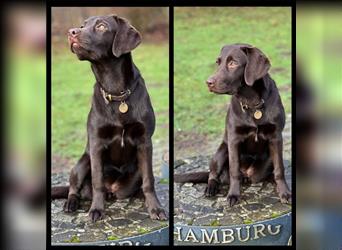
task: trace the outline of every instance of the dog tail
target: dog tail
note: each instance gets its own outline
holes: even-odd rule
[[[52,187],[51,194],[51,199],[61,199],[66,198],[68,197],[69,187],[70,186],[55,186],[57,187]]]
[[[174,177],[174,182],[179,183],[184,183],[188,182],[195,183],[207,183],[209,178],[209,172],[192,172],[194,173],[180,174],[175,174]]]

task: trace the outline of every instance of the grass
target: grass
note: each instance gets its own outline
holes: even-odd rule
[[[272,212],[271,217],[272,218],[276,218],[280,216],[280,213],[276,212]]]
[[[169,179],[165,178],[161,178],[163,179],[160,179],[159,184],[169,184]]]
[[[65,242],[76,243],[80,243],[81,241],[79,237],[75,235],[73,235],[70,240],[65,241]]]
[[[305,9],[302,7],[297,10],[296,21],[296,35],[297,56],[300,73],[304,76],[307,83],[314,95],[314,100],[318,105],[313,107],[325,115],[329,114],[334,117],[342,111],[341,98],[342,98],[341,75],[341,66],[342,62],[341,51],[342,27],[336,24],[341,18],[341,9],[328,8],[323,10],[320,8]]]
[[[89,62],[85,61],[80,61],[68,50],[54,49],[52,60],[52,146],[53,154],[76,161],[84,149],[86,142],[86,121],[88,113],[90,109],[92,92],[95,79],[90,68]],[[141,72],[149,92],[156,116],[156,130],[153,139],[167,143],[169,117],[168,119],[169,101],[168,47],[167,43],[163,45],[141,44],[133,53],[133,60]]]
[[[114,235],[111,235],[107,237],[107,240],[112,241],[117,240],[120,238]]]
[[[190,226],[193,225],[194,219],[190,218],[192,219],[188,219],[186,222],[186,224]]]
[[[151,232],[145,228],[143,228],[139,227],[138,229],[138,233],[141,234],[145,234]]]
[[[291,8],[269,8],[265,7],[253,8],[200,8],[185,8],[175,8],[174,37],[174,86],[175,104],[174,108],[175,116],[175,131],[203,134],[210,136],[221,136],[225,118],[228,96],[209,93],[204,81],[215,71],[215,62],[222,46],[226,44],[242,42],[251,44],[261,49],[270,59],[272,66],[270,73],[272,77],[277,83],[287,113],[291,112]]]
[[[219,220],[213,220],[212,222],[211,220],[210,226],[215,226],[213,227],[220,226],[220,224]]]

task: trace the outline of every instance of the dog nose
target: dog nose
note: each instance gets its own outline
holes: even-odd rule
[[[76,37],[80,32],[80,28],[71,28],[73,29],[69,29],[68,32],[69,36]]]
[[[213,87],[215,83],[215,79],[213,77],[209,77],[206,82],[209,87]]]

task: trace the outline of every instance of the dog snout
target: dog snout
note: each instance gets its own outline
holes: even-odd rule
[[[211,77],[208,78],[206,82],[208,86],[209,87],[213,87],[214,86],[216,81],[215,82],[215,78],[211,76]]]
[[[77,37],[81,30],[80,28],[73,28],[68,30],[68,35],[72,37]]]

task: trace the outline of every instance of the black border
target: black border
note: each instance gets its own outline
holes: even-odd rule
[[[188,0],[118,0],[114,1],[102,0],[51,0],[46,3],[47,12],[46,13],[46,29],[47,33],[46,44],[46,84],[47,82],[46,93],[47,106],[46,113],[46,140],[46,163],[47,169],[46,174],[47,196],[46,247],[48,249],[101,248],[96,246],[51,246],[51,154],[51,58],[51,7],[92,7],[90,6],[102,7],[110,6],[117,7],[169,7],[169,156],[170,166],[173,166],[174,158],[173,149],[174,128],[173,117],[174,97],[173,88],[174,60],[173,62],[174,42],[173,31],[174,7],[231,7],[235,6],[246,7],[252,6],[257,7],[291,7],[292,35],[291,39],[292,57],[292,68],[291,72],[292,82],[291,86],[292,94],[292,178],[292,246],[219,246],[217,245],[209,247],[248,248],[259,247],[295,248],[296,244],[296,202],[295,167],[296,161],[295,154],[296,150],[295,121],[296,116],[295,83],[296,62],[295,58],[296,52],[296,4],[294,0],[203,0],[198,0],[194,1]],[[170,185],[169,220],[170,229],[169,232],[169,238],[170,246],[147,246],[150,247],[164,247],[168,248],[173,247],[173,167],[170,167],[170,177],[169,181]],[[206,246],[195,245],[185,247],[208,247]],[[115,246],[102,246],[100,247],[111,249]]]
[[[51,134],[52,127],[51,118],[52,120],[51,113],[52,104],[51,95],[52,91],[51,86],[52,88],[51,72],[52,68],[51,67],[51,62],[52,58],[51,51],[51,9],[47,4],[46,17],[46,84],[47,82],[46,90],[46,106],[47,104],[46,113],[46,126],[47,124],[46,131],[46,167],[47,165],[46,174],[46,186],[47,192],[46,196],[47,204],[47,209],[46,213],[47,217],[46,226],[46,246],[47,248],[51,247],[51,187],[51,177],[52,149],[51,145],[52,133]]]
[[[173,189],[174,187],[173,182],[173,176],[174,154],[174,121],[173,117],[174,111],[174,90],[173,92],[174,86],[173,84],[174,80],[174,64],[173,60],[174,48],[174,32],[173,25],[174,9],[171,5],[169,8],[169,87],[170,85],[169,94],[169,198],[170,196],[169,205],[169,243],[169,247],[173,246],[173,234],[174,216],[173,218],[174,210],[174,204],[173,193],[174,195]]]

